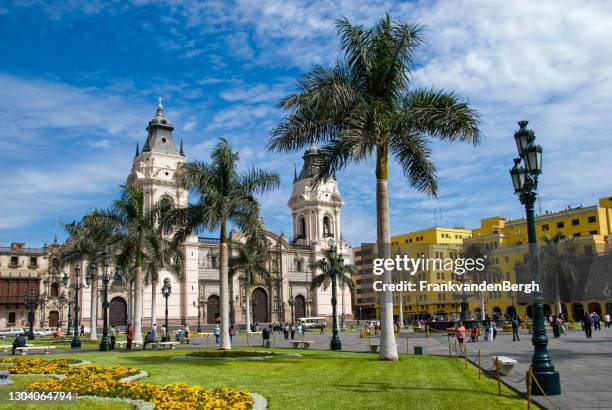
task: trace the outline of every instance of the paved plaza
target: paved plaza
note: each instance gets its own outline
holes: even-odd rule
[[[550,397],[562,409],[612,408],[612,393],[610,378],[612,371],[612,329],[594,330],[592,339],[588,341],[581,330],[573,330],[558,339],[553,338],[549,331],[549,351],[556,368],[560,373],[563,395]],[[483,369],[491,370],[493,366],[492,356],[499,355],[507,356],[517,360],[518,364],[509,376],[502,379],[519,392],[526,393],[526,386],[523,378],[529,366],[533,349],[530,334],[522,330],[520,342],[513,342],[511,334],[507,332],[500,332],[494,342],[467,343],[468,357],[474,362],[480,349]],[[423,346],[426,355],[438,355],[447,356],[449,352],[449,343],[454,346],[454,337],[448,337],[444,332],[434,332],[431,338],[426,338],[423,333],[415,333],[405,328],[397,339],[399,354],[414,354],[414,346]],[[369,344],[379,344],[379,337],[360,338],[357,331],[340,332],[343,351],[369,352]],[[307,332],[302,340],[312,341],[310,349],[328,350],[331,334],[329,330],[321,335],[319,331]],[[233,346],[263,348],[261,335],[246,336],[240,334],[234,340]],[[177,350],[200,348],[217,348],[213,337],[195,339],[192,345],[180,345]],[[270,341],[273,348],[292,348],[291,340],[285,340],[282,333],[273,333]],[[534,396],[534,400],[544,408],[553,409],[557,407],[543,397]],[[94,348],[84,348],[79,351],[93,354],[101,354]],[[55,354],[73,351],[58,345]]]

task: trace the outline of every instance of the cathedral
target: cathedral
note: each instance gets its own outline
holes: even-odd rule
[[[304,152],[302,170],[293,174],[293,189],[287,204],[291,211],[293,234],[291,238],[266,230],[269,247],[268,271],[272,280],[252,284],[247,290],[241,277],[237,274],[230,286],[230,320],[239,326],[246,323],[246,293],[249,293],[251,320],[258,323],[291,322],[303,317],[320,316],[332,318],[331,288],[310,290],[311,279],[318,273],[311,270],[310,264],[323,258],[323,250],[332,243],[336,245],[339,253],[345,260],[349,261],[350,245],[342,239],[341,222],[341,210],[343,203],[336,180],[332,178],[317,185],[312,184],[313,168],[320,151],[314,144]],[[154,295],[150,284],[145,284],[143,303],[143,329],[147,329],[153,323],[163,323],[166,302],[161,292],[161,285],[167,277],[173,287],[168,299],[169,325],[211,325],[218,322],[220,315],[219,238],[191,236],[183,243],[185,255],[185,271],[180,281],[167,271],[160,272]],[[140,151],[138,144],[126,185],[142,185],[145,196],[145,206],[149,207],[164,198],[179,207],[187,205],[188,192],[176,184],[174,176],[179,166],[188,160],[181,141],[178,149],[173,136],[173,127],[160,101],[155,114],[147,126],[147,140]],[[123,326],[133,318],[133,287],[118,277],[109,288],[109,321],[111,325]],[[338,287],[338,316],[351,317],[351,293],[348,287]],[[91,292],[85,288],[80,296],[82,321],[87,324],[91,313]],[[102,326],[102,297],[98,295],[98,327]],[[232,241],[245,240],[239,231],[229,233]]]

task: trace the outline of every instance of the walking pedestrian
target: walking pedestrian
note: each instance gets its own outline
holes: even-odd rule
[[[289,329],[290,333],[291,340],[294,340],[295,336],[295,330],[296,330],[294,325],[292,324],[291,324]]]
[[[464,340],[466,333],[466,329],[461,321],[460,323],[459,321],[459,326],[456,330],[456,337],[459,344],[459,346],[462,352],[464,349]]]
[[[603,319],[606,328],[610,328],[611,324],[611,316],[609,312],[605,314]]]
[[[109,332],[110,338],[110,350],[115,350],[116,337],[117,331],[116,327],[114,325],[112,326],[111,327]]]
[[[234,324],[231,324],[229,328],[230,343],[233,343],[233,339],[235,335],[235,329]]]
[[[131,323],[129,323],[126,332],[127,342],[126,346],[126,350],[131,350],[131,348],[133,337],[133,328]]]
[[[585,313],[582,321],[582,325],[586,335],[587,339],[593,338],[592,337],[592,320],[589,314]]]
[[[220,335],[221,331],[219,326],[217,323],[214,330],[215,340],[217,344],[220,343]]]
[[[326,323],[324,320],[320,328],[320,334],[324,334],[325,329],[326,325]]]
[[[163,342],[167,342],[168,340],[167,334],[167,330],[165,326],[166,325],[162,325],[160,329],[161,335],[161,341]]]
[[[600,316],[599,315],[595,310],[592,314],[592,320],[594,328],[594,330],[601,330],[600,320],[601,320]]]
[[[552,318],[551,324],[553,331],[553,336],[554,338],[558,338],[560,337],[559,322],[557,316],[553,315]]]
[[[475,326],[474,325],[471,329],[471,333],[470,334],[471,338],[471,342],[476,342],[478,335],[478,328]]]
[[[288,323],[286,323],[283,325],[283,329],[284,339],[287,340],[288,340],[289,336],[289,328]]]
[[[513,341],[520,341],[519,332],[520,325],[520,321],[518,317],[514,316],[511,322],[512,327],[512,331]]]

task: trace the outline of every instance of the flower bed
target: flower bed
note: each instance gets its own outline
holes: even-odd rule
[[[264,357],[273,356],[277,355],[282,356],[282,354],[276,353],[269,351],[252,351],[230,350],[203,350],[201,351],[197,351],[186,354],[186,356],[196,357],[213,358],[234,358],[257,357]]]
[[[28,390],[35,391],[57,391],[72,392],[73,394],[125,398],[148,401],[158,408],[175,410],[190,409],[251,409],[254,401],[246,390],[238,390],[226,388],[206,389],[200,386],[189,386],[184,383],[178,383],[162,386],[133,382],[120,381],[120,379],[139,373],[138,369],[119,366],[107,368],[91,365],[73,367],[67,366],[73,362],[69,360],[48,360],[33,358],[0,358],[0,362],[13,363],[7,370],[17,374],[61,374],[66,377],[61,380],[52,379],[33,383],[28,386]]]

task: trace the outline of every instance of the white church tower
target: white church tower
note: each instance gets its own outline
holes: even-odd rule
[[[313,144],[305,152],[303,157],[304,163],[300,173],[295,175],[291,197],[288,202],[288,206],[291,210],[293,223],[293,237],[292,244],[296,245],[309,246],[311,250],[311,256],[309,264],[323,258],[323,250],[334,244],[337,248],[338,254],[342,256],[347,263],[349,262],[350,248],[349,243],[342,239],[341,222],[341,209],[344,204],[335,178],[330,178],[317,184],[312,183],[318,161],[321,156],[320,148]],[[319,289],[315,292],[313,304],[315,308],[313,314],[329,316],[332,312],[331,301],[331,287],[326,290]],[[346,286],[343,293],[339,287],[338,292],[338,314],[351,314],[351,292]],[[312,272],[313,276],[321,272]]]
[[[188,192],[176,184],[175,175],[180,165],[186,161],[182,141],[178,150],[173,139],[173,127],[170,121],[165,115],[160,97],[155,115],[149,122],[146,129],[148,134],[141,153],[137,144],[135,156],[133,160],[131,172],[127,179],[126,184],[143,186],[145,207],[149,209],[162,199],[169,200],[174,206],[181,207],[188,206]],[[198,298],[198,256],[197,239],[194,235],[185,242],[185,273],[183,278],[180,282],[167,271],[161,271],[158,275],[159,279],[155,289],[156,295],[156,308],[152,309],[152,290],[150,286],[144,288],[144,294],[143,329],[148,329],[151,324],[152,312],[154,317],[153,322],[159,325],[163,323],[164,311],[164,299],[161,293],[161,286],[165,278],[171,278],[172,293],[168,301],[169,307],[169,323],[174,324],[182,324],[190,317],[198,317],[193,304]]]

